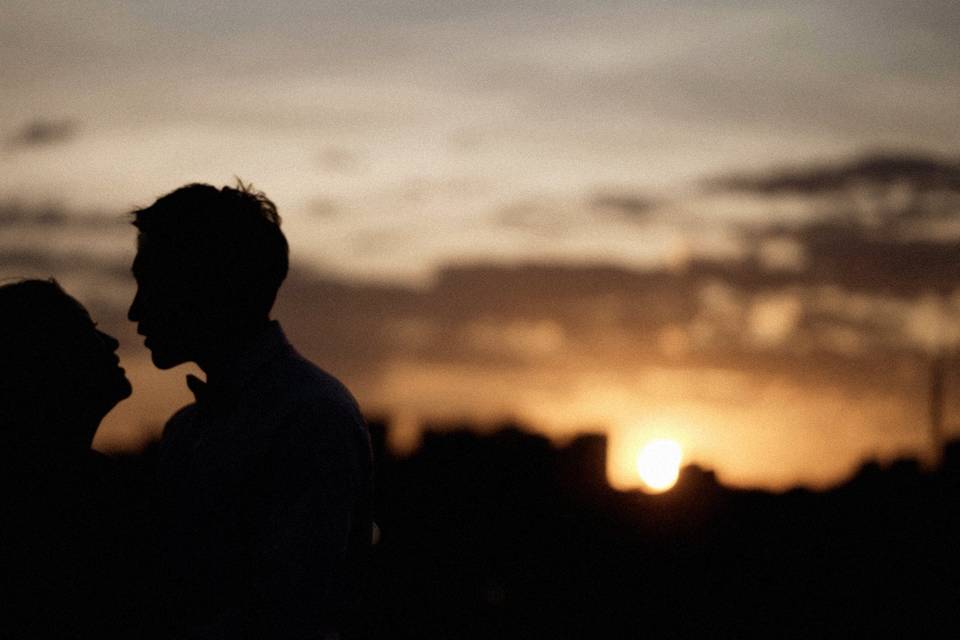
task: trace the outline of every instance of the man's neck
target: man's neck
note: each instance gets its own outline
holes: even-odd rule
[[[270,324],[269,319],[265,318],[261,321],[242,325],[217,336],[216,342],[212,342],[208,351],[196,359],[198,365],[206,375],[208,383],[216,385],[219,380],[229,376],[237,360],[243,356],[260,337]]]

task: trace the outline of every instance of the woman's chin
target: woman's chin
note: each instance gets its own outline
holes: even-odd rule
[[[128,398],[132,395],[132,386],[130,382],[127,378],[123,369],[118,367],[117,374],[109,384],[104,385],[101,391],[98,395],[101,399],[99,410],[101,420],[116,407],[119,403]]]
[[[118,402],[128,398],[132,395],[132,386],[129,380],[126,376],[124,369],[119,368],[119,377],[120,379],[118,383]]]

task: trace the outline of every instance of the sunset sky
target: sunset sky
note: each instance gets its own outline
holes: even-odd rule
[[[863,458],[915,454],[927,447],[927,369],[931,354],[954,347],[960,328],[960,81],[959,8],[956,2],[498,2],[356,0],[352,2],[2,2],[0,10],[0,276],[54,275],[122,339],[122,357],[138,390],[101,429],[97,445],[109,449],[141,445],[188,396],[180,372],[155,373],[125,316],[135,235],[122,214],[186,182],[232,183],[238,177],[265,191],[280,208],[295,267],[276,312],[303,351],[350,384],[368,411],[394,417],[396,445],[412,446],[420,421],[521,419],[560,439],[586,428],[610,433],[610,480],[620,487],[637,484],[632,459],[651,438],[676,438],[689,459],[717,470],[722,481],[753,486],[826,485],[846,477]],[[948,400],[948,420],[960,421],[960,410]]]

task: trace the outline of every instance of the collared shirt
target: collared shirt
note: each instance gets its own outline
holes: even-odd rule
[[[331,633],[342,610],[350,606],[358,588],[359,571],[371,541],[371,455],[367,430],[355,399],[337,379],[305,360],[289,344],[275,321],[214,385],[193,378],[187,381],[198,400],[177,412],[166,425],[160,449],[159,478],[166,519],[166,593],[174,615],[201,637],[313,638]]]

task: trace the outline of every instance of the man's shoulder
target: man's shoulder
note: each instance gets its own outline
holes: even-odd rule
[[[362,458],[368,458],[369,440],[366,424],[356,400],[348,388],[337,378],[292,350],[280,361],[272,372],[272,384],[276,384],[280,394],[278,416],[281,425],[277,441],[304,447],[304,455],[308,450],[327,451],[332,447],[344,454],[349,451],[364,451]]]
[[[165,423],[162,433],[161,444],[166,446],[174,439],[181,437],[190,430],[190,425],[194,423],[197,408],[196,403],[190,403],[177,410]]]
[[[164,429],[176,428],[180,425],[183,425],[191,422],[196,414],[197,406],[195,402],[186,405],[175,411],[167,421]]]
[[[276,384],[283,403],[302,408],[314,407],[329,410],[336,410],[359,415],[359,406],[354,396],[339,379],[310,361],[295,351],[291,351],[276,362],[270,373],[272,383]]]

